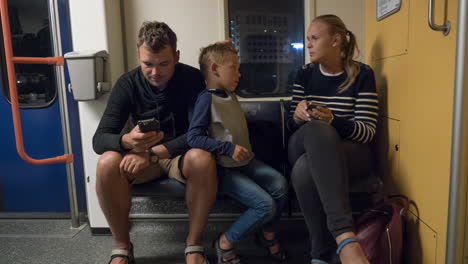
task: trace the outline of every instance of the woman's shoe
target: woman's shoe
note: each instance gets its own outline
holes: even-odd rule
[[[217,257],[217,263],[220,264],[240,264],[241,262],[240,258],[239,257],[234,250],[234,248],[228,249],[222,249],[220,246],[220,241],[221,234],[213,243],[213,247],[215,248]],[[229,259],[227,260],[224,259]]]
[[[347,238],[341,241],[337,248],[336,253],[339,257],[344,247],[351,243],[357,243],[359,244],[359,240],[355,237],[349,237],[351,238]],[[363,256],[364,256],[365,262],[357,262],[359,263],[365,263],[369,264],[369,262],[366,257],[365,258],[364,252],[362,252]],[[358,249],[362,251],[362,248],[360,248],[360,244]],[[357,263],[356,262],[352,262],[355,263]]]
[[[265,247],[270,257],[274,260],[281,263],[286,263],[287,261],[287,252],[281,247],[280,247],[278,252],[274,253],[270,252],[270,248],[276,245],[279,245],[279,240],[275,237],[274,239],[270,240],[265,239],[263,232],[257,232],[255,236],[255,242],[261,247]]]

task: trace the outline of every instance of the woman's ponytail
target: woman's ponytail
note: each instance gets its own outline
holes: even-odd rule
[[[355,50],[358,50],[356,38],[354,34],[351,31],[347,30],[343,39],[343,47],[342,51],[343,63],[344,68],[347,74],[347,78],[339,87],[339,93],[345,92],[354,82],[360,70],[358,64],[353,60],[354,56]]]
[[[329,14],[331,15],[322,15],[315,18],[312,22],[320,22],[324,23],[328,26],[329,34],[331,35],[340,34],[342,38],[342,42],[341,53],[344,70],[345,70],[347,74],[347,78],[339,87],[338,93],[342,93],[346,91],[354,82],[356,78],[360,71],[359,64],[353,60],[356,49],[359,52],[355,35],[350,31],[346,27],[344,23],[338,16]]]

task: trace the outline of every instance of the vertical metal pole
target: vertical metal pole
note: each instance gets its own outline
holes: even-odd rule
[[[467,147],[468,141],[468,74],[467,69],[468,62],[466,41],[467,33],[467,15],[468,9],[467,0],[459,0],[458,5],[457,47],[456,54],[456,67],[453,116],[452,145],[449,202],[449,208],[447,226],[446,261],[447,264],[463,263],[465,227],[465,223],[467,200],[468,151]]]
[[[57,87],[59,98],[61,119],[62,127],[63,141],[65,153],[72,153],[71,137],[68,112],[68,107],[64,71],[64,67],[55,67]],[[75,177],[73,163],[67,163],[66,168],[68,187],[70,210],[72,221],[72,227],[77,229],[80,225],[76,190]],[[54,53],[58,55],[62,55],[62,49],[60,32],[59,13],[57,0],[49,0],[49,9],[51,25],[51,30],[54,48]]]

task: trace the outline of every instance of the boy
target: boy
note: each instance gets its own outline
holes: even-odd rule
[[[221,43],[216,43],[202,49],[199,59],[200,69],[206,80],[206,90],[201,92],[198,97],[187,137],[190,147],[202,149],[214,153],[219,169],[219,190],[249,207],[215,242],[216,251],[218,256],[218,263],[240,263],[239,257],[235,254],[233,244],[240,241],[248,234],[262,227],[264,233],[257,233],[257,241],[268,248],[271,257],[281,261],[285,260],[286,256],[275,237],[276,225],[287,197],[287,184],[285,178],[278,172],[266,164],[255,159],[251,149],[246,119],[234,92],[238,84],[240,76],[239,69],[239,61],[236,51],[232,46]]]

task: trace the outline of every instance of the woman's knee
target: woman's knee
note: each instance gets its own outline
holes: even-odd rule
[[[305,136],[310,135],[310,137],[316,138],[322,140],[339,140],[339,136],[335,128],[331,125],[325,122],[317,120],[311,120],[313,121],[306,122],[301,129],[302,129]]]
[[[307,159],[306,154],[301,155],[294,165],[291,175],[291,180],[295,188],[299,188],[303,186],[309,180],[306,178],[310,177],[309,172],[307,168]]]
[[[303,140],[300,140],[300,135],[299,131],[296,131],[289,139],[287,146],[289,163],[293,166],[297,160],[300,156],[300,155],[304,153],[304,145]]]

